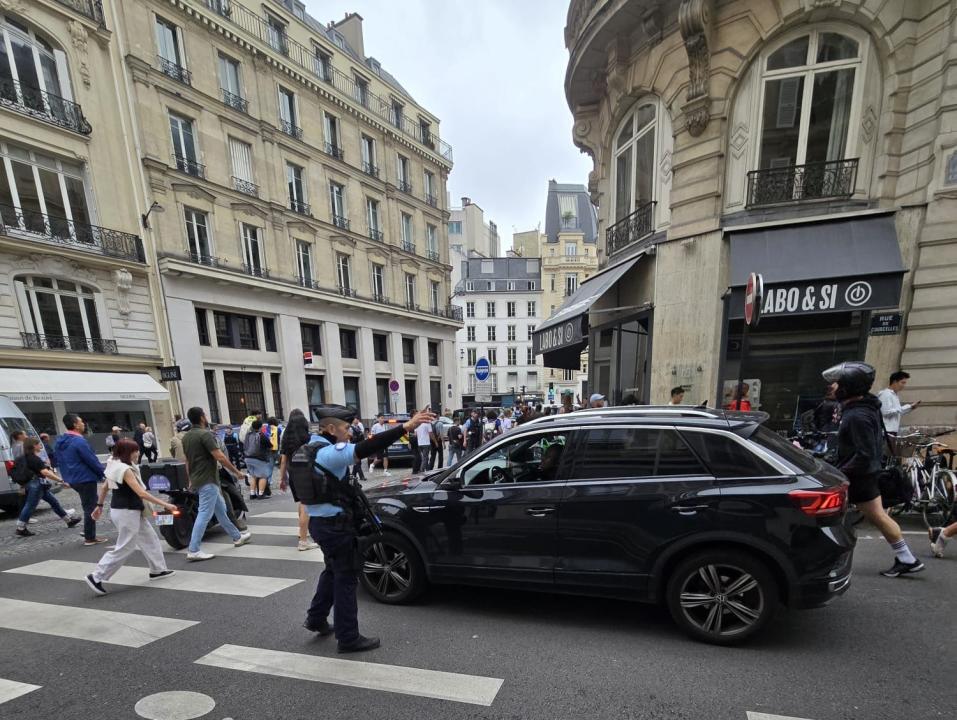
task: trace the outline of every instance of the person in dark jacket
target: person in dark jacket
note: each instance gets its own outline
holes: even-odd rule
[[[55,447],[58,469],[65,483],[79,494],[83,510],[84,530],[84,545],[89,546],[105,542],[108,538],[96,536],[96,523],[92,516],[97,504],[98,485],[104,477],[105,467],[98,459],[83,434],[87,426],[81,417],[72,413],[67,413],[62,417],[66,432],[58,436]]]
[[[824,381],[832,384],[835,398],[842,403],[842,413],[837,438],[837,466],[847,477],[850,483],[848,498],[857,508],[882,534],[894,551],[896,560],[893,566],[880,574],[889,578],[922,571],[925,565],[914,556],[903,537],[900,527],[887,513],[883,507],[878,484],[886,442],[880,400],[870,392],[875,376],[874,367],[859,361],[849,361],[835,366],[823,372]]]
[[[49,433],[41,433],[40,438],[43,448],[47,455],[50,467],[55,470],[57,467],[56,457],[55,452],[51,444],[51,439]]]

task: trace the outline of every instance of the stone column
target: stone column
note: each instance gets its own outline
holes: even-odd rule
[[[338,323],[323,321],[322,326],[322,349],[326,367],[325,380],[326,402],[336,404],[344,404],[345,402],[342,362]]]
[[[241,423],[244,418],[230,418],[223,369],[214,369],[214,383],[221,422],[226,423]],[[200,405],[205,408],[207,404],[205,401]],[[212,411],[207,407],[207,414]]]
[[[174,362],[181,367],[182,379],[179,383],[179,392],[184,408],[195,406],[207,407],[207,397],[201,348],[196,325],[196,315],[193,301],[183,299],[168,297],[166,301],[167,317],[169,318]],[[215,331],[211,334],[211,342],[215,337]]]
[[[308,415],[308,401],[304,368],[303,363],[303,349],[298,317],[280,314],[277,318],[277,336],[278,348],[282,364],[281,387],[285,412],[288,418],[289,411],[294,408],[299,408]]]
[[[400,413],[405,411],[405,393],[404,374],[402,352],[402,337],[401,333],[389,332],[389,359],[393,378],[399,381],[399,389],[398,398],[391,409],[394,412]]]
[[[428,338],[420,335],[416,339],[416,366],[417,368],[416,409],[420,409],[431,403],[430,392],[430,372],[428,358]]]
[[[377,412],[378,407],[376,393],[376,381],[373,346],[373,333],[370,327],[359,327],[358,332],[358,352],[360,363],[359,390],[359,398],[362,411],[367,418],[373,418]]]

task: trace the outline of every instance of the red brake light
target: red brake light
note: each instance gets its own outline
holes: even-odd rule
[[[829,516],[843,513],[847,503],[847,485],[842,485],[838,487],[820,490],[791,490],[788,495],[799,509],[807,515],[812,516]]]
[[[14,465],[14,461],[9,460],[5,460],[4,463],[6,470],[8,474],[12,472]]]

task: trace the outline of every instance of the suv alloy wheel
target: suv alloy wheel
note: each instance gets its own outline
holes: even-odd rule
[[[410,602],[423,592],[427,583],[424,567],[415,548],[404,538],[394,533],[386,532],[380,535],[367,536],[361,539],[359,549],[362,562],[361,581],[364,588],[378,601],[389,604],[402,604]]]

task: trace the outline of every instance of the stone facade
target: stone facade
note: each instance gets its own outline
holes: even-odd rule
[[[730,250],[737,232],[771,232],[793,224],[821,227],[831,222],[863,220],[880,211],[892,214],[904,275],[897,305],[847,317],[853,327],[888,309],[903,315],[901,334],[869,337],[865,326],[860,335],[864,357],[878,368],[879,384],[899,366],[913,374],[906,399],[924,402],[909,419],[916,425],[955,424],[957,355],[950,338],[957,301],[957,238],[955,234],[957,174],[957,75],[952,68],[957,51],[957,4],[948,1],[806,0],[712,2],[708,0],[575,0],[570,4],[565,37],[570,56],[565,88],[574,119],[573,141],[595,161],[588,188],[598,209],[602,267],[633,251],[643,254],[622,284],[653,268],[645,283],[653,310],[650,402],[666,402],[669,388],[683,377],[693,379],[695,401],[718,401],[729,374],[733,327],[724,297],[731,286]],[[658,109],[658,131],[644,171],[651,179],[642,200],[652,201],[653,217],[636,232],[623,234],[622,198],[616,196],[623,123],[644,104]],[[824,77],[827,62],[845,71],[846,98],[834,100],[831,133],[822,139],[800,124],[802,109]],[[819,49],[802,86],[793,81],[775,84],[785,46],[806,36]],[[853,168],[844,191],[797,194],[794,177],[811,178],[814,166],[830,168],[849,159]],[[803,128],[795,157],[767,164],[772,126]],[[791,179],[784,202],[770,203],[757,194],[776,168]],[[778,94],[776,116],[768,115],[769,92],[795,91],[793,102]],[[812,157],[826,150],[826,164],[813,166]],[[853,49],[832,52],[833,41]]]

